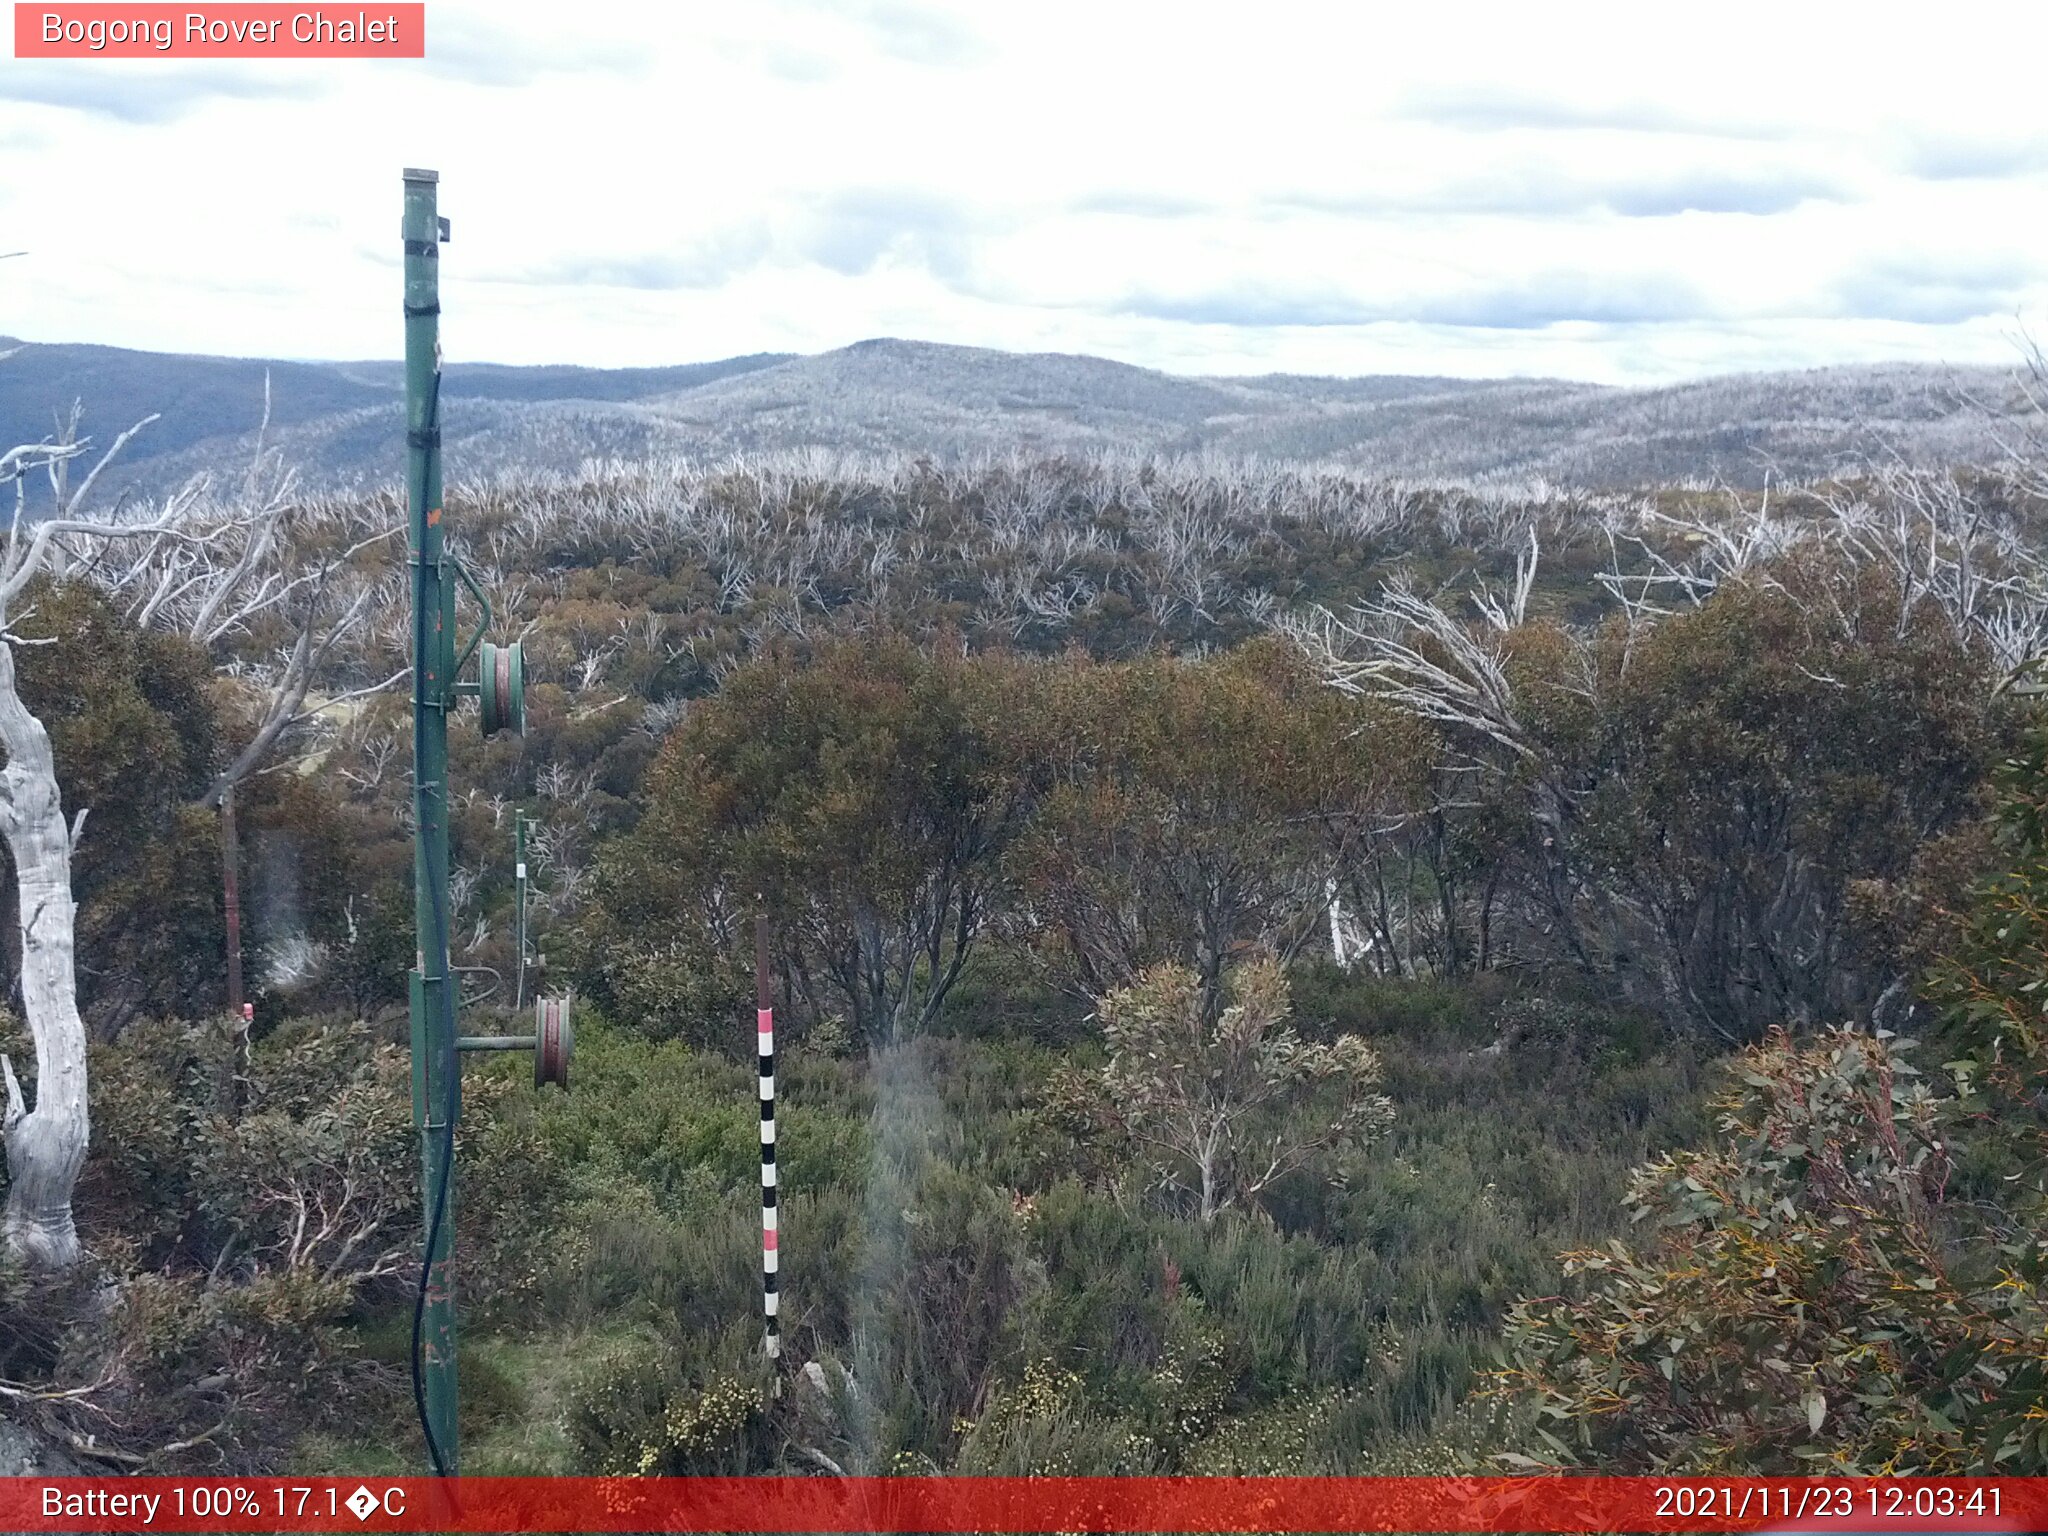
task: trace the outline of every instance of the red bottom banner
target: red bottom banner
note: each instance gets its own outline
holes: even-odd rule
[[[2048,1532],[2048,1479],[1606,1477],[1541,1475],[1494,1478],[1135,1477],[1131,1478],[335,1478],[19,1478],[0,1480],[0,1528],[14,1532],[975,1533],[1410,1532],[1734,1532],[1784,1530],[1852,1532]]]

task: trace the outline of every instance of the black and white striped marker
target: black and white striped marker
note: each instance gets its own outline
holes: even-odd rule
[[[765,1352],[770,1362],[780,1359],[778,1274],[779,1266],[778,1184],[775,1147],[773,1014],[768,972],[767,919],[763,914],[756,920],[756,961],[761,1163],[763,1307]]]

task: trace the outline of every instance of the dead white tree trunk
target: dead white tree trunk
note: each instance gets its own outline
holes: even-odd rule
[[[9,1253],[34,1268],[64,1268],[78,1261],[79,1249],[70,1200],[89,1142],[85,1030],[75,1001],[74,916],[70,871],[72,832],[64,818],[49,737],[41,721],[24,706],[16,687],[12,644],[0,638],[0,741],[8,760],[0,772],[0,825],[14,862],[18,886],[22,953],[21,988],[36,1055],[35,1106],[29,1109],[10,1060],[0,1054],[5,1083],[5,1149],[10,1179],[3,1236]]]
[[[22,953],[21,996],[37,1064],[32,1108],[9,1058],[0,1053],[6,1107],[0,1113],[10,1182],[0,1236],[10,1254],[32,1268],[67,1268],[81,1257],[70,1202],[89,1142],[86,1039],[75,996],[75,903],[71,885],[71,854],[86,817],[83,810],[67,825],[48,731],[18,693],[10,617],[13,602],[63,551],[62,541],[85,532],[124,540],[136,536],[181,537],[165,520],[108,526],[64,518],[131,434],[125,434],[100,458],[77,495],[68,494],[63,468],[86,447],[69,432],[63,440],[19,446],[0,455],[0,484],[15,483],[14,513],[0,557],[0,752],[0,829],[12,858],[18,890]],[[49,473],[56,510],[24,538],[25,480],[35,468]]]

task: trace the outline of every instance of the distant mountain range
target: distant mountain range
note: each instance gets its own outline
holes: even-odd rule
[[[450,365],[444,379],[444,442],[450,481],[522,470],[576,471],[591,461],[677,455],[702,458],[809,448],[950,458],[1012,451],[1190,453],[1328,463],[1404,479],[1536,480],[1596,489],[1712,479],[1754,486],[1768,473],[1804,479],[1878,453],[1934,463],[1995,459],[2018,396],[2007,371],[1890,364],[1733,376],[1644,390],[1553,380],[1468,380],[1422,376],[1187,378],[1082,355],[1021,354],[883,338],[812,356],[761,354],[677,367],[603,370],[564,366]],[[87,429],[101,443],[146,414],[160,415],[124,452],[121,486],[157,492],[205,468],[236,470],[251,452],[268,370],[272,395],[271,438],[314,488],[396,485],[402,469],[402,371],[399,362],[306,363],[148,353],[95,346],[0,341],[0,420],[7,443],[43,436],[55,412],[81,400]]]

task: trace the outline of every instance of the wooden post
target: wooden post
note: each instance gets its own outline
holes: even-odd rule
[[[244,992],[238,869],[238,828],[236,819],[234,787],[230,786],[222,796],[220,804],[220,840],[222,860],[226,943],[226,986],[228,1011],[231,1019],[240,1020],[243,1012]]]

